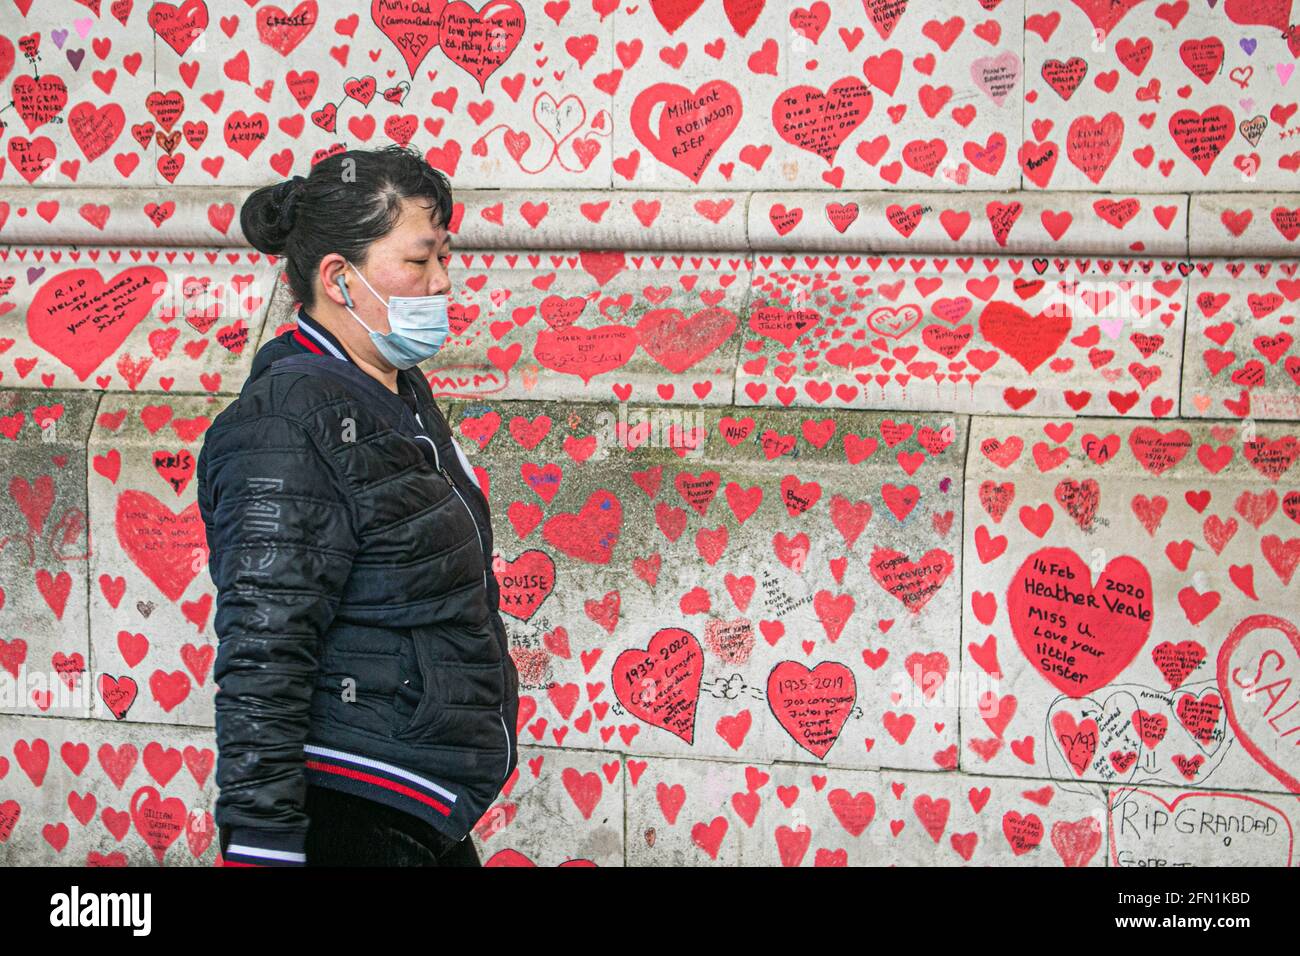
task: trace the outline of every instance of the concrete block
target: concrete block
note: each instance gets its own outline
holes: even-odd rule
[[[746,208],[750,193],[719,191],[706,195],[667,190],[612,193],[608,190],[546,189],[508,190],[467,188],[460,176],[452,181],[453,211],[450,227],[455,250],[465,249],[602,248],[627,250],[700,248],[743,250],[746,246]],[[247,242],[239,222],[240,209],[255,187],[202,186],[168,187],[166,202],[159,205],[157,188],[105,190],[96,203],[85,203],[85,190],[52,188],[14,194],[15,202],[0,201],[0,237],[18,245],[51,245],[234,246],[244,250]],[[264,180],[272,184],[280,179],[272,170]]]
[[[780,257],[759,254],[737,373],[737,404],[762,406],[879,407],[1001,414],[1027,414],[1165,416],[1176,413],[1186,281],[1156,270],[1138,277],[1085,261],[1058,278],[1045,259],[934,260],[848,256]]]
[[[678,866],[1105,866],[1105,795],[1098,785],[1068,787],[1041,780],[982,777],[959,773],[918,773],[892,770],[864,771],[836,768],[819,771],[788,764],[754,764],[663,758],[629,761],[628,816],[628,865]]]
[[[2,866],[207,866],[216,864],[220,843],[212,814],[217,792],[213,782],[216,753],[209,731],[143,724],[111,726],[99,721],[39,718],[6,718],[0,725],[0,863]]]
[[[1300,676],[1300,637],[1295,631],[1300,509],[1294,464],[1300,448],[1294,423],[1243,428],[1182,420],[1144,424],[1082,419],[1074,422],[980,418],[972,424],[965,493],[963,676],[971,690],[964,711],[961,764],[963,770],[1137,786],[1155,785],[1276,792],[1295,790],[1299,771],[1290,742],[1300,730],[1300,699],[1281,680]]]
[[[16,108],[6,119],[5,164],[0,165],[0,179],[10,199],[32,186],[31,205],[43,204],[46,188],[65,186],[143,186],[155,183],[156,136],[181,138],[181,126],[160,128],[170,108],[154,86],[154,44],[146,22],[147,5],[105,7],[94,17],[87,5],[68,0],[51,0],[5,11],[6,76],[1,76]]]
[[[85,443],[99,397],[84,392],[0,390],[0,486],[7,492],[0,497],[0,714],[86,715],[89,711],[88,674],[92,662],[88,639],[88,562],[92,545],[88,534]]]
[[[786,760],[853,766],[953,767],[957,756],[956,706],[939,693],[945,680],[956,681],[960,478],[966,426],[964,419],[855,413],[813,418],[787,411],[690,411],[674,420],[606,407],[569,413],[573,406],[457,403],[447,415],[494,507],[495,570],[521,681],[521,739],[538,746],[613,749],[631,754]]]
[[[620,866],[624,864],[625,767],[618,756],[585,750],[523,747],[518,766],[502,793],[471,832],[483,866]]]
[[[22,388],[76,388],[133,391],[216,393],[237,390],[248,371],[272,289],[273,269],[262,255],[198,250],[13,249],[0,258],[0,283],[12,283],[9,297],[16,307],[2,327],[13,342],[4,353],[4,385]]]
[[[216,593],[208,574],[206,537],[196,498],[195,470],[205,429],[230,399],[192,396],[108,396],[104,398],[88,443],[91,535],[98,545],[91,562],[92,655],[101,672],[95,716],[107,721],[133,721],[213,726],[211,670],[217,643],[211,623]]]
[[[183,99],[182,120],[207,121],[207,137],[200,143],[177,142],[172,159],[182,166],[171,181],[180,184],[260,184],[307,171],[315,159],[336,150],[412,143],[457,184],[469,187],[523,187],[544,176],[572,188],[609,187],[611,163],[610,94],[599,89],[613,64],[609,25],[589,6],[575,5],[556,18],[512,0],[472,14],[454,13],[433,19],[442,8],[409,4],[359,10],[312,9],[298,25],[268,23],[268,9],[218,21],[215,15],[197,36],[159,37],[157,88],[179,91]],[[545,66],[544,81],[525,82],[525,76]]]
[[[238,246],[242,256],[248,245],[239,225],[239,210],[251,189],[166,187],[166,202],[159,203],[159,189],[153,186],[141,188],[115,188],[94,192],[94,202],[86,201],[86,189],[55,187],[30,191],[15,190],[10,195],[14,201],[0,203],[0,236],[19,246],[169,246],[182,248]],[[231,261],[223,251],[222,261]]]
[[[1273,419],[1300,419],[1300,349],[1296,316],[1300,315],[1300,276],[1296,275],[1298,263],[1292,262],[1214,263],[1213,268],[1192,274],[1189,293],[1189,327],[1185,337],[1182,384],[1182,414],[1190,418]]]
[[[1191,256],[1221,256],[1237,258],[1245,256],[1295,258],[1300,250],[1300,194],[1293,193],[1199,193],[1191,196],[1189,243]]]
[[[1019,4],[979,12],[971,21],[927,19],[925,9],[897,4],[795,6],[746,2],[727,6],[689,4],[642,5],[615,13],[614,39],[624,73],[614,97],[614,114],[629,120],[615,129],[614,187],[848,189],[914,189],[1012,188],[1020,181],[1014,158],[1021,144],[1023,22]],[[904,69],[904,48],[917,52]]]
[[[1282,37],[1288,20],[1279,7],[1252,13],[1248,4],[1170,6],[1085,0],[1066,5],[1051,0],[1025,0],[1025,142],[1021,159],[1023,189],[1085,189],[1130,186],[1139,189],[1216,192],[1269,191],[1295,187],[1294,142],[1278,136],[1285,124],[1269,107],[1294,97],[1286,88],[1293,56]]]

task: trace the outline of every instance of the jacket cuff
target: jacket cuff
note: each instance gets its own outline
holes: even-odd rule
[[[306,833],[301,831],[277,831],[238,827],[232,829],[228,845],[222,855],[224,865],[284,866],[304,866]]]

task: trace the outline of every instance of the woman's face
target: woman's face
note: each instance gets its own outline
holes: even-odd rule
[[[354,304],[353,309],[369,328],[377,332],[390,331],[387,315],[387,299],[391,296],[405,297],[450,294],[452,289],[448,273],[451,257],[450,238],[445,228],[435,224],[437,212],[433,201],[423,198],[402,199],[402,209],[395,227],[384,237],[371,244],[367,261],[359,268],[377,295],[370,292],[355,273],[357,266],[344,266],[343,273]]]

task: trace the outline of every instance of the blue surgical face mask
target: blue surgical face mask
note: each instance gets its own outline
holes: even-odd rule
[[[349,313],[368,331],[371,341],[379,352],[390,364],[399,369],[410,368],[430,358],[440,350],[449,333],[449,325],[446,293],[437,295],[404,297],[390,296],[387,301],[389,332],[381,333],[372,330],[348,307]],[[348,262],[374,296],[384,301],[355,266]]]

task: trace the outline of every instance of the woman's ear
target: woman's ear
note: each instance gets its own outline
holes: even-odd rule
[[[321,262],[319,275],[328,296],[334,301],[339,301],[331,293],[337,291],[348,308],[355,308],[355,304],[350,294],[345,275],[346,271],[343,267],[345,260],[336,254],[330,254]],[[334,277],[330,277],[330,272],[335,272]]]

